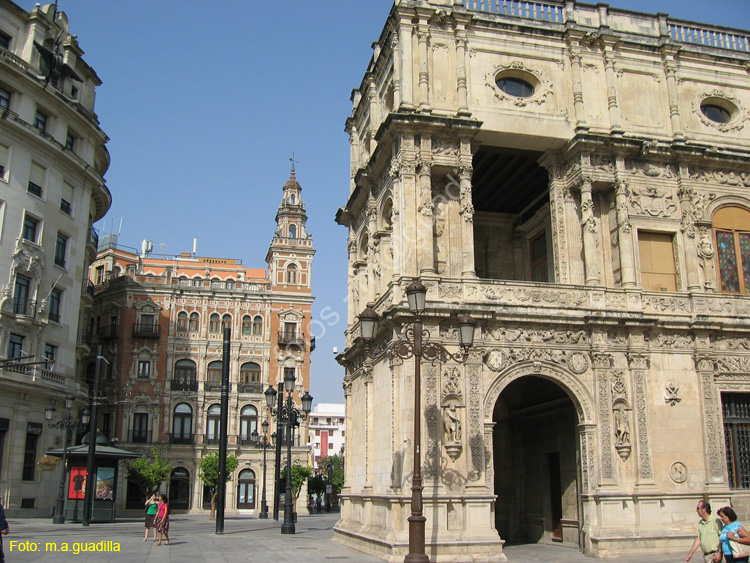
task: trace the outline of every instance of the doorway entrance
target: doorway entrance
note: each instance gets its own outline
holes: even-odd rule
[[[178,467],[172,471],[170,479],[169,496],[169,500],[171,508],[176,509],[190,509],[190,473],[185,467]]]
[[[495,514],[496,527],[501,537],[511,543],[557,543],[579,546],[577,413],[573,403],[564,389],[552,381],[538,376],[525,376],[512,382],[502,391],[494,407],[493,418],[495,425],[493,437],[493,451],[496,501]]]

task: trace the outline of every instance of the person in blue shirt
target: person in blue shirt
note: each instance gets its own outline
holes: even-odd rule
[[[724,525],[719,538],[721,542],[722,550],[726,563],[748,563],[748,556],[737,558],[733,557],[731,546],[732,541],[738,542],[744,544],[750,544],[750,535],[738,520],[736,513],[732,508],[727,506],[718,510],[717,514]]]

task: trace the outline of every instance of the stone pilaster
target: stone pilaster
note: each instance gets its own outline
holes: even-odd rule
[[[429,73],[428,42],[430,37],[429,26],[427,16],[423,15],[420,19],[417,29],[419,64],[419,111],[425,113],[431,113],[429,95]]]
[[[685,138],[682,130],[681,119],[679,111],[677,84],[677,80],[676,76],[678,67],[678,63],[676,59],[679,47],[671,43],[662,46],[661,53],[665,71],[669,103],[669,107],[673,138],[677,141],[684,141]]]
[[[638,461],[637,486],[654,485],[654,476],[652,458],[650,448],[648,414],[646,392],[646,374],[649,368],[650,360],[647,354],[638,352],[631,352],[627,355],[634,391],[633,396],[635,408],[636,441],[635,441],[638,454]]]
[[[588,126],[585,119],[585,113],[582,84],[583,80],[582,65],[582,57],[581,53],[580,40],[583,36],[582,32],[574,31],[568,31],[567,35],[568,53],[571,64],[573,83],[573,93],[574,109],[576,121],[576,132],[584,132],[588,130]]]
[[[611,401],[609,372],[615,363],[612,355],[607,353],[592,353],[592,360],[597,386],[597,402],[599,423],[600,461],[599,485],[611,485],[615,482],[614,475],[611,434],[611,414],[610,409]]]
[[[704,432],[706,479],[706,486],[723,485],[726,481],[725,474],[726,470],[722,444],[724,439],[721,418],[721,408],[720,399],[714,385],[714,360],[707,356],[700,355],[695,357],[696,369],[700,384],[701,402],[704,406]]]
[[[624,160],[618,159],[618,169],[615,173],[615,183],[614,185],[618,241],[619,245],[622,286],[626,288],[636,286],[635,263],[632,232],[629,218],[628,185],[620,178],[619,169],[624,169]]]
[[[431,275],[435,273],[434,244],[434,213],[432,195],[432,160],[423,156],[417,162],[418,186],[417,220],[418,228],[418,237],[417,241],[418,261],[420,275]],[[430,149],[430,138],[422,138],[422,151],[429,153]]]
[[[594,215],[594,204],[592,196],[592,183],[590,178],[583,178],[580,185],[581,211],[581,222],[585,270],[585,285],[600,285],[600,280],[598,258],[598,228],[596,219]]]
[[[602,49],[604,60],[607,91],[607,102],[609,110],[611,133],[616,134],[622,134],[623,132],[617,94],[616,57],[614,48],[617,43],[617,39],[613,37],[602,37]]]

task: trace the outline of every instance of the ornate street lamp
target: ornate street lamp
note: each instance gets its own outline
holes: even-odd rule
[[[266,498],[266,453],[268,449],[274,445],[276,438],[276,433],[274,432],[271,437],[270,442],[267,435],[269,424],[265,419],[262,424],[263,432],[262,436],[259,436],[257,429],[254,429],[251,435],[251,442],[257,447],[263,449],[263,473],[262,488],[261,511],[259,515],[259,519],[268,519],[268,508]]]
[[[287,445],[287,462],[286,483],[284,507],[284,521],[281,528],[281,534],[295,534],[295,527],[293,513],[291,473],[292,461],[291,453],[293,436],[293,428],[298,424],[298,420],[305,419],[311,409],[313,398],[307,391],[301,398],[302,412],[298,410],[293,402],[292,393],[294,389],[296,378],[292,369],[285,372],[283,389],[286,390],[286,405],[282,400],[278,401],[282,408],[273,409],[277,393],[276,389],[271,386],[265,391],[267,405],[273,417],[277,418],[279,425],[285,425]]]
[[[65,501],[65,482],[69,436],[71,430],[75,430],[79,425],[84,426],[89,424],[90,414],[87,409],[82,412],[80,422],[73,420],[71,412],[76,398],[70,394],[65,397],[65,418],[57,422],[52,422],[56,408],[51,404],[45,409],[45,416],[49,429],[55,428],[64,429],[62,466],[55,512],[53,519],[53,524],[65,524],[65,519],[64,507]]]
[[[421,316],[425,309],[427,288],[418,280],[414,280],[406,289],[409,310],[415,316],[415,320],[405,325],[400,338],[389,345],[385,351],[387,355],[404,359],[415,358],[414,387],[414,407],[413,452],[414,465],[412,483],[411,514],[409,518],[409,553],[405,556],[404,563],[429,563],[429,558],[425,552],[425,519],[423,512],[421,461],[421,366],[422,358],[432,362],[452,360],[459,363],[465,363],[468,358],[468,350],[473,344],[476,321],[468,314],[458,318],[459,341],[462,351],[455,354],[450,353],[442,344],[429,341],[430,335],[423,327]],[[375,334],[379,316],[374,310],[367,307],[359,317],[362,338],[365,342],[365,353],[372,358],[380,357],[380,354],[373,354],[370,345]]]

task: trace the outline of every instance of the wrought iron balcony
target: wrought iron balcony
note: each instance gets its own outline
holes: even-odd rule
[[[278,342],[279,346],[296,346],[305,349],[305,342],[304,333],[300,331],[290,332],[284,331],[278,333]]]
[[[152,443],[152,435],[151,431],[147,430],[130,430],[128,436],[128,442],[133,443]]]
[[[184,391],[190,391],[197,392],[198,388],[198,384],[197,381],[189,379],[172,379],[171,386],[171,390]]]
[[[190,445],[194,444],[194,440],[195,436],[193,433],[169,433],[169,442],[172,444],[179,444]]]
[[[238,393],[252,393],[261,394],[264,392],[263,383],[252,382],[254,383],[238,383]]]
[[[36,305],[35,301],[28,298],[21,297],[17,297],[12,299],[12,310],[14,314],[24,316],[35,316],[36,310]]]
[[[156,323],[137,323],[133,325],[132,337],[137,338],[160,338],[160,324]]]

